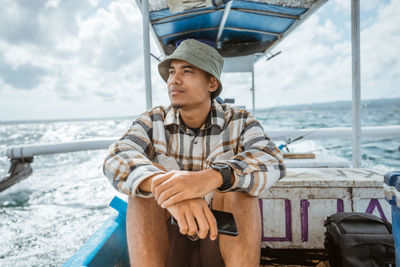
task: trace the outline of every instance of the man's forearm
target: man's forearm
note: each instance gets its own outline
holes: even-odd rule
[[[211,187],[215,189],[213,191],[218,188],[223,184],[223,180],[222,176],[220,172],[210,168],[211,169],[203,170],[202,172],[202,176],[206,178],[204,179],[213,185]]]
[[[159,174],[155,174],[145,179],[145,180],[141,182],[139,186],[139,190],[143,192],[151,192],[151,187],[153,178]],[[156,163],[153,162],[152,164],[161,170],[166,171],[166,169],[162,166],[160,164]]]
[[[143,192],[152,192],[159,205],[164,208],[188,199],[202,198],[209,193],[215,191],[223,185],[224,181],[221,172],[220,172],[211,168],[200,171],[173,171],[165,173],[158,173],[142,181],[139,185],[139,190]],[[234,182],[234,175],[231,173],[231,181]]]
[[[152,176],[146,179],[142,182],[141,183],[139,186],[139,190],[143,192],[151,192],[151,187],[152,179],[155,175]]]

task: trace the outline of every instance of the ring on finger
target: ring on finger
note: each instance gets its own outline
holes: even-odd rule
[[[198,237],[197,233],[196,233],[192,235],[187,235],[187,236],[191,241],[195,241],[199,240],[199,235]]]

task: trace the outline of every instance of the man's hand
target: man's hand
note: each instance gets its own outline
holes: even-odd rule
[[[151,190],[159,205],[164,208],[167,208],[177,203],[185,200],[204,197],[207,194],[215,190],[222,185],[223,181],[222,176],[219,172],[211,169],[196,172],[184,171],[174,171],[154,176],[152,180]]]
[[[208,232],[210,232],[210,239],[215,240],[218,234],[217,224],[215,218],[204,199],[198,198],[183,201],[169,207],[167,209],[173,217],[177,220],[181,235],[182,234],[192,235],[196,234],[202,239],[207,237]]]

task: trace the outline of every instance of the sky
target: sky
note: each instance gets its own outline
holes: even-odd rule
[[[0,0],[1,5],[0,14],[0,121],[116,117],[135,116],[146,110],[144,84],[142,36],[142,17],[134,0]],[[267,62],[263,57],[255,65],[256,108],[345,100],[351,100],[352,91],[351,76],[351,41],[350,0],[330,0],[271,51],[280,54]],[[361,0],[361,99],[399,98],[400,92],[400,0]],[[251,75],[247,73],[222,74],[223,91],[221,97],[236,98],[236,104],[251,107]],[[153,106],[169,104],[166,85],[157,72],[157,61],[152,59]],[[151,36],[151,50],[154,55],[161,56],[160,52]]]

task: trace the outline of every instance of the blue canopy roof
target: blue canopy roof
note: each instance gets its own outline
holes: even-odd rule
[[[169,8],[165,8],[166,4],[161,3],[161,9],[149,11],[150,22],[163,53],[167,55],[172,53],[177,45],[183,40],[190,38],[203,40],[215,46],[224,57],[241,56],[260,53],[266,53],[327,0],[314,0],[292,1],[299,6],[292,6],[275,4],[286,1],[271,1],[265,0],[251,1],[235,0],[220,6],[214,6],[197,9],[192,9],[185,11],[172,14]],[[159,4],[164,0],[158,0]],[[277,2],[272,5],[271,2]]]

